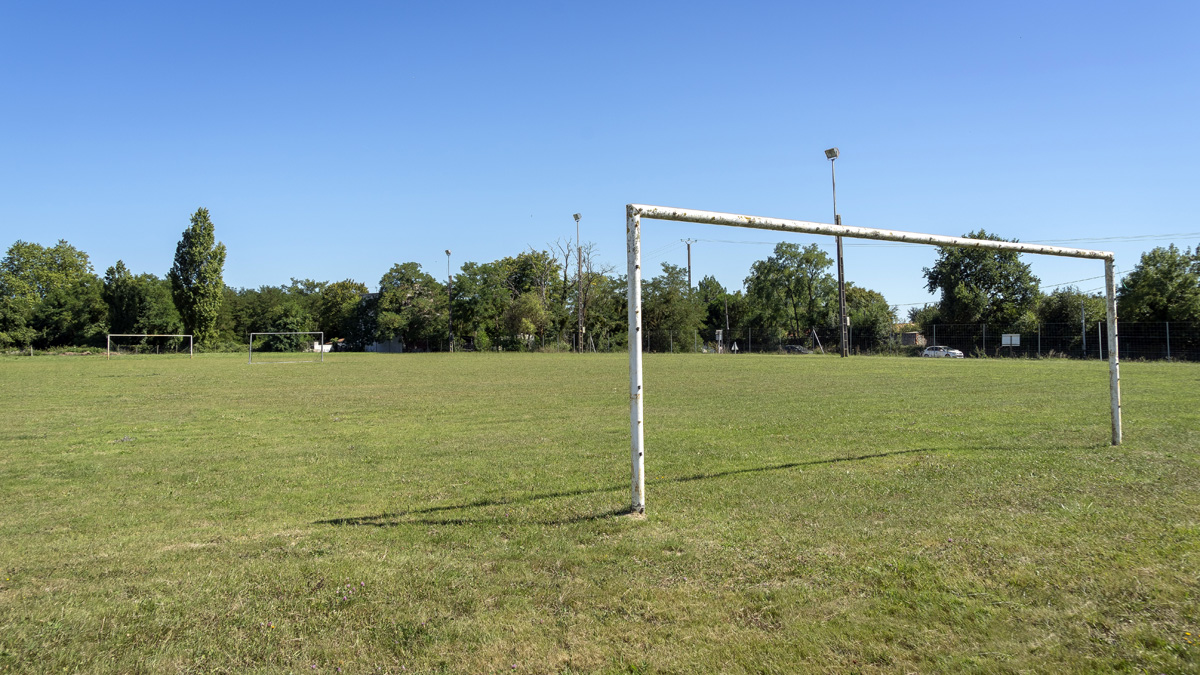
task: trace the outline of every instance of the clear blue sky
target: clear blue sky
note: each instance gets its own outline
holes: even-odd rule
[[[62,238],[89,254],[98,274],[121,258],[135,272],[166,273],[191,212],[206,206],[228,251],[224,281],[235,288],[285,284],[292,277],[333,281],[351,278],[373,287],[392,264],[412,260],[444,279],[448,247],[454,268],[466,260],[484,262],[576,235],[571,213],[583,213],[583,240],[596,242],[602,260],[624,272],[624,205],[633,202],[831,222],[830,168],[822,150],[838,145],[838,204],[845,224],[959,235],[980,227],[1005,237],[1116,251],[1119,268],[1128,271],[1153,246],[1200,244],[1197,204],[1200,186],[1200,2],[967,3],[493,2],[30,3],[0,2],[0,247],[21,239],[49,245]],[[775,233],[646,221],[643,247],[651,274],[662,260],[685,265],[684,237],[693,238],[693,272],[739,289],[752,261],[769,256]],[[929,300],[920,270],[934,261],[936,248],[846,241],[846,277],[902,306]],[[1026,258],[1046,285],[1099,276],[1103,266],[1093,261]],[[833,249],[832,239],[809,237],[794,240]]]

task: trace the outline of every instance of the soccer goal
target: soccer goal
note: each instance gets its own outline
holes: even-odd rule
[[[189,334],[106,334],[106,355],[109,360],[115,355],[119,356],[142,355],[154,355],[169,354],[180,355],[184,353],[184,338],[186,338],[186,352],[191,359],[194,355],[193,335]]]
[[[249,334],[249,363],[282,363],[323,362],[324,353],[330,348],[325,344],[324,332],[257,332]]]
[[[1011,250],[1023,253],[1104,260],[1105,277],[1112,444],[1119,445],[1122,438],[1117,329],[1117,313],[1114,270],[1114,256],[1112,252],[967,238],[790,220],[638,204],[627,204],[628,309],[632,483],[632,510],[640,514],[645,512],[644,459],[643,370],[642,366],[641,223],[642,218],[725,226],[941,246]]]

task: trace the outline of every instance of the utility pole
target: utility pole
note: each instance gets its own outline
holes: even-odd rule
[[[582,252],[580,236],[580,224],[581,214],[576,212],[573,216],[577,226],[577,271],[578,283],[577,306],[578,322],[577,326],[576,347],[579,353],[583,352],[582,342],[583,328],[583,288],[582,265]]]
[[[698,240],[686,239],[680,240],[687,245],[687,254],[688,276],[688,288],[690,293],[692,287],[692,275],[691,252],[691,244],[696,242]]]
[[[452,324],[452,278],[450,270],[450,262],[451,250],[446,248],[445,252],[447,257],[447,281],[448,304],[448,348],[449,352],[454,352]]]
[[[842,238],[840,235],[836,237],[838,284],[840,346],[840,356],[845,357],[849,356],[848,333],[848,320],[845,293]],[[825,155],[831,162],[831,172],[833,191],[834,225],[841,225],[840,217],[837,212],[836,199],[836,182],[835,161],[840,155],[837,147],[825,150]]]

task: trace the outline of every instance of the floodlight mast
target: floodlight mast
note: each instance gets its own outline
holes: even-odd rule
[[[450,269],[450,262],[451,250],[446,248],[445,253],[447,257],[447,274],[448,312],[448,351],[452,354],[454,350],[452,326],[452,278]]]
[[[836,239],[836,247],[838,282],[839,320],[839,330],[840,356],[846,358],[849,354],[848,317],[845,291],[842,236],[838,235]],[[839,149],[836,147],[825,150],[825,156],[831,161],[831,173],[833,197],[834,225],[841,225],[841,220],[837,210],[836,195],[836,182],[835,161],[840,155]]]
[[[573,216],[576,223],[577,229],[577,279],[578,283],[577,308],[578,321],[577,328],[576,347],[578,354],[583,352],[582,342],[583,330],[583,289],[582,266],[582,252],[580,236],[580,226],[581,214],[576,212]]]
[[[843,226],[820,223],[628,203],[627,210],[628,310],[630,369],[630,407],[632,478],[632,512],[645,513],[644,458],[644,397],[642,364],[641,227],[641,218],[770,230],[955,247],[1014,251],[1037,254],[1103,260],[1105,265],[1107,317],[1109,349],[1110,399],[1112,445],[1120,445],[1122,441],[1118,338],[1114,256],[1112,252],[992,240],[986,240],[871,228]]]

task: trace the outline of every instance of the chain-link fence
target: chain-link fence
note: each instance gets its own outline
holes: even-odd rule
[[[941,345],[957,349],[969,357],[998,357],[1104,359],[1108,358],[1108,339],[1105,321],[1069,324],[1040,324],[1031,328],[996,329],[980,324],[937,324],[918,336],[910,335],[907,340],[899,333],[885,337],[849,335],[850,352],[854,354],[878,354],[919,355],[925,346]],[[795,335],[783,330],[681,331],[644,331],[643,350],[649,353],[840,353],[836,327]],[[1119,322],[1118,327],[1121,360],[1200,360],[1200,322]],[[625,349],[622,343],[611,345],[619,351]]]
[[[797,353],[838,351],[838,337],[835,329],[818,329],[802,336],[791,335],[787,331],[779,330],[747,329],[743,330],[661,331],[645,331],[643,350],[650,353]],[[876,341],[872,341],[871,348],[877,347]],[[855,343],[852,335],[851,344]]]
[[[1106,359],[1108,355],[1108,340],[1106,322],[1099,321],[1085,323],[1039,324],[1033,328],[998,330],[975,324],[939,324],[932,326],[923,336],[929,345],[940,344],[958,349],[969,356],[1065,357],[1087,359]],[[1119,355],[1122,359],[1169,360],[1200,360],[1200,322],[1118,322]]]

